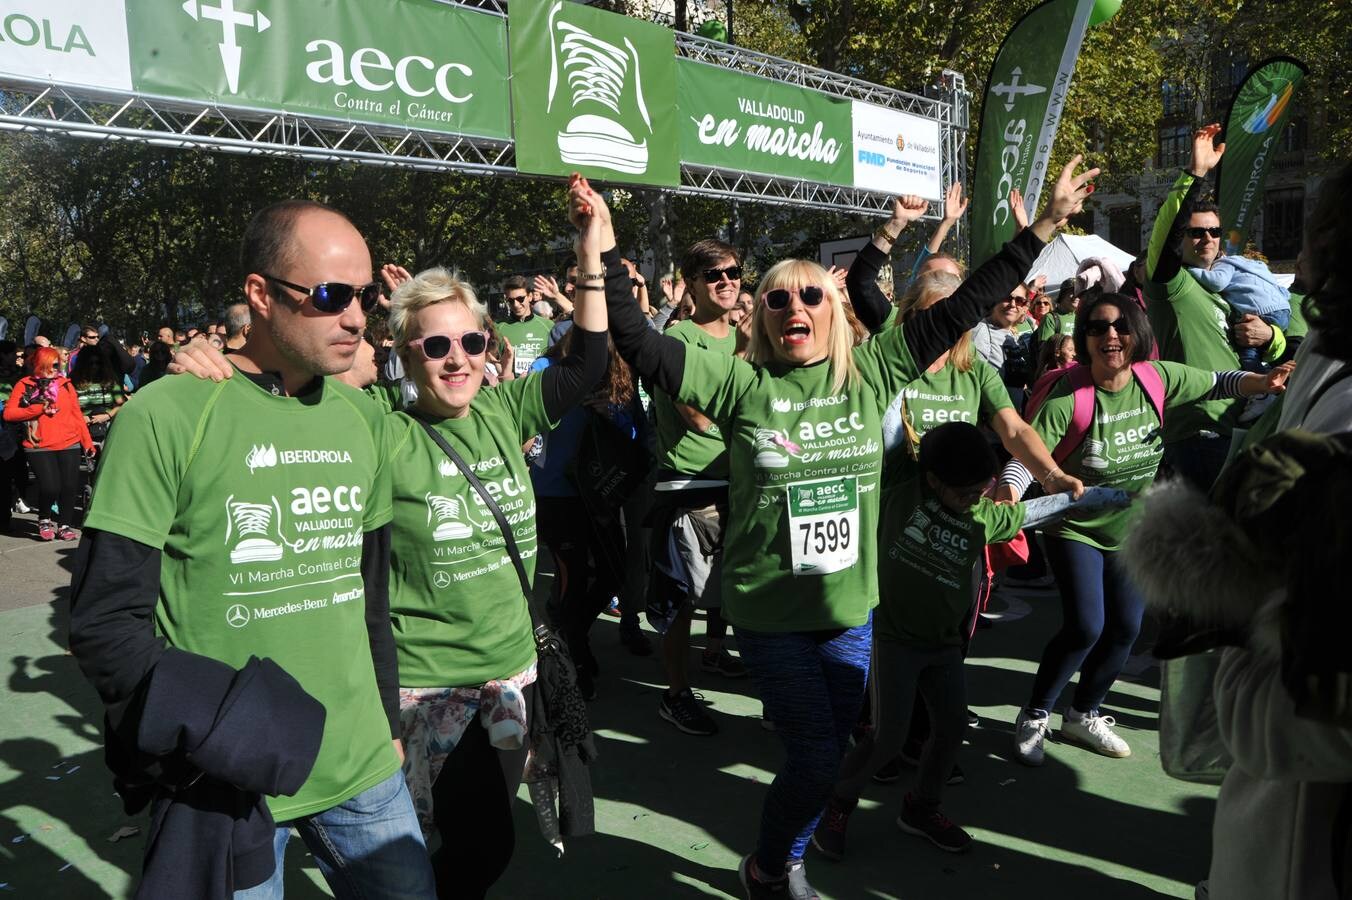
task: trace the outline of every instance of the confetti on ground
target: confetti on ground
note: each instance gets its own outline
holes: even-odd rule
[[[139,826],[122,826],[106,839],[109,843],[115,843],[125,838],[131,837],[139,834],[140,830]]]
[[[999,782],[999,786],[1007,786],[1016,782],[1016,779],[1010,778]]]
[[[709,842],[697,842],[691,845],[691,849],[697,851],[705,849],[709,846]]]
[[[66,862],[57,872],[62,872],[72,867],[72,863]]]
[[[81,766],[77,765],[65,772],[67,776],[74,774],[80,770]]]
[[[61,776],[46,776],[46,780],[51,781],[59,781]]]
[[[22,834],[15,837],[11,840],[11,844],[18,844],[22,842],[28,838],[29,834]]]

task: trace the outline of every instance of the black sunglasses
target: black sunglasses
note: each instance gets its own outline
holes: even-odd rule
[[[468,331],[457,337],[442,334],[430,335],[410,341],[410,345],[419,347],[425,358],[429,360],[443,360],[450,352],[453,345],[459,343],[466,356],[478,356],[487,350],[488,334],[482,331]]]
[[[506,297],[507,302],[511,303],[522,302],[528,302],[530,298],[529,292],[518,297]]]
[[[735,265],[722,268],[712,268],[703,270],[702,275],[705,282],[709,284],[714,284],[718,283],[723,275],[727,276],[729,280],[734,281],[740,280],[742,276],[742,269],[739,265]]]
[[[777,311],[785,309],[789,305],[792,292],[787,289],[775,289],[767,292],[763,295],[766,308]],[[817,307],[824,298],[824,291],[820,286],[808,285],[797,290],[797,294],[804,305],[810,307]]]
[[[1087,321],[1084,326],[1086,336],[1099,337],[1105,336],[1110,328],[1114,329],[1118,335],[1131,335],[1130,323],[1123,317],[1113,321],[1098,319],[1092,319]]]
[[[355,296],[359,296],[362,312],[368,312],[375,307],[379,300],[381,293],[380,285],[375,281],[362,285],[354,285],[336,282],[322,282],[310,288],[269,275],[265,273],[259,273],[266,279],[301,294],[310,299],[315,309],[324,313],[340,313],[348,307]]]
[[[1195,239],[1199,239],[1208,235],[1215,239],[1219,239],[1222,235],[1223,231],[1221,227],[1218,226],[1214,227],[1188,227],[1186,230],[1189,237]]]

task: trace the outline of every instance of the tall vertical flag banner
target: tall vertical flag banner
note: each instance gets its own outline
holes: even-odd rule
[[[517,167],[522,172],[560,176],[574,171],[600,179],[673,186],[679,182],[678,135],[676,125],[676,74],[674,32],[660,26],[562,0],[516,0],[509,6],[508,27],[512,66],[511,90]]]
[[[1031,218],[1038,205],[1050,156],[1081,45],[1096,5],[1095,0],[1047,0],[1023,16],[1008,33],[996,55],[986,85],[974,175],[968,192],[971,198],[970,228],[971,258],[976,265],[991,257],[1013,236],[1015,225],[1008,198],[1011,188],[1020,188]]]
[[[1217,181],[1222,224],[1226,229],[1226,251],[1233,254],[1242,251],[1263,196],[1263,185],[1275,155],[1274,149],[1291,115],[1293,96],[1308,72],[1304,64],[1290,57],[1275,57],[1253,66],[1236,92],[1225,122],[1223,138],[1227,148],[1218,168]]]

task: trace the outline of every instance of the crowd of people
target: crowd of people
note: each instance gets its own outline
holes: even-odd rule
[[[969,719],[963,666],[993,587],[1003,579],[1056,586],[1063,614],[1013,723],[1015,760],[1040,766],[1056,710],[1064,743],[1115,759],[1132,753],[1104,706],[1159,592],[1130,548],[1156,475],[1207,492],[1249,425],[1251,442],[1296,423],[1330,434],[1352,426],[1345,264],[1329,234],[1349,235],[1337,198],[1352,166],[1331,177],[1308,229],[1295,295],[1281,296],[1264,267],[1222,255],[1220,218],[1203,189],[1223,151],[1213,126],[1197,131],[1191,159],[1156,218],[1147,252],[1125,274],[1106,259],[1088,260],[1052,294],[1032,265],[1059,227],[1081,209],[1099,172],[1073,159],[1054,182],[1047,207],[993,257],[966,267],[942,246],[966,208],[960,184],[948,190],[941,222],[890,297],[879,274],[927,201],[901,196],[846,272],[786,258],[751,283],[737,249],[713,236],[692,244],[658,291],[619,249],[604,196],[574,175],[565,216],[577,233],[564,278],[508,276],[497,321],[467,277],[453,269],[374,268],[364,238],[338,209],[292,200],[259,211],[241,241],[243,297],[219,323],[126,346],[88,326],[68,362],[57,347],[3,348],[12,386],[5,409],[3,512],[36,510],[39,539],[80,540],[72,587],[70,648],[105,704],[108,758],[128,810],[153,807],[142,889],[154,896],[280,898],[287,836],[299,832],[338,897],[484,897],[512,861],[514,797],[526,781],[546,836],[558,842],[591,830],[587,703],[607,689],[590,632],[600,616],[614,612],[628,653],[658,656],[665,685],[654,713],[684,734],[713,738],[720,728],[695,688],[704,679],[749,677],[785,754],[737,873],[748,898],[811,898],[807,848],[839,863],[863,787],[915,772],[897,798],[896,827],[947,852],[968,851],[973,838],[943,812],[944,787],[964,779],[959,759]],[[1297,716],[1280,660],[1251,661],[1241,639],[1225,651],[1218,729],[1236,759],[1218,810],[1212,879],[1221,897],[1335,897],[1348,840],[1340,807],[1310,785],[1352,781],[1346,696]],[[1260,840],[1288,842],[1286,874],[1250,882],[1216,868]],[[1271,826],[1230,822],[1242,795],[1275,811]],[[1319,661],[1305,691],[1347,678],[1345,661]],[[554,574],[547,604],[537,609],[533,587],[542,548]],[[1254,723],[1241,698],[1261,689],[1273,723]],[[696,616],[708,623],[696,674],[691,632]],[[1276,401],[1289,384],[1302,412]]]

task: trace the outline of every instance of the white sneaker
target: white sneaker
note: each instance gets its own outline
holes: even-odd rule
[[[13,508],[13,512],[19,514],[28,514],[32,512],[32,508],[27,505],[21,497],[14,502]]]
[[[1093,715],[1082,713],[1071,708],[1066,708],[1060,732],[1063,738],[1105,756],[1124,759],[1132,754],[1129,745],[1111,729],[1116,720],[1111,716]]]
[[[1030,717],[1025,710],[1020,710],[1015,723],[1015,747],[1019,761],[1030,766],[1041,766],[1044,760],[1044,742],[1049,728],[1049,717]]]

